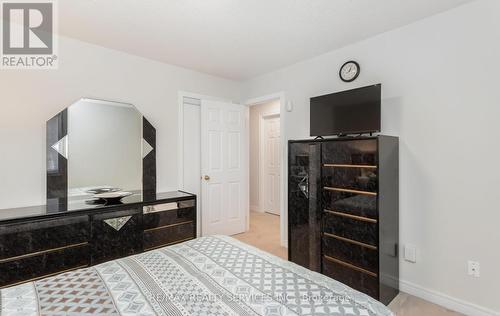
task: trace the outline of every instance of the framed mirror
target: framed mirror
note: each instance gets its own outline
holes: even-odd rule
[[[67,206],[68,200],[88,197],[91,194],[119,190],[138,193],[145,195],[154,195],[156,191],[156,130],[132,104],[93,99],[83,98],[68,107],[47,122],[47,204],[53,208],[63,211]]]

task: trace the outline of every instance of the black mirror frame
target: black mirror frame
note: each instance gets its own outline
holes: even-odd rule
[[[48,121],[46,125],[46,146],[47,164],[46,168],[47,202],[47,206],[51,209],[61,211],[67,210],[68,205],[68,161],[64,154],[58,151],[54,148],[55,144],[65,140],[68,133],[68,110],[66,108]],[[156,130],[150,122],[144,116],[142,117],[143,125],[143,142],[147,142],[151,146],[152,150],[143,157],[142,166],[142,194],[145,199],[154,199],[156,195]]]

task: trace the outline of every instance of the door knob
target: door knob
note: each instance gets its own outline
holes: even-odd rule
[[[209,179],[210,181],[210,176],[206,175],[204,176],[204,180],[208,181]]]

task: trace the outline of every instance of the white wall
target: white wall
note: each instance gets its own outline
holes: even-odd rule
[[[401,276],[407,290],[413,285],[500,312],[499,288],[500,280],[500,210],[498,206],[500,187],[500,172],[496,165],[500,156],[499,124],[500,114],[500,40],[500,0],[481,0],[318,57],[245,82],[243,98],[252,98],[283,91],[294,104],[294,111],[282,113],[286,120],[286,139],[308,138],[309,124],[309,97],[376,83],[383,83],[383,99],[382,118],[383,134],[400,136],[400,244],[412,243],[418,247],[418,260],[415,265],[401,260]],[[350,58],[361,63],[361,77],[352,84],[342,83],[338,78],[338,68]],[[481,278],[468,277],[466,262],[470,259],[481,262]]]
[[[0,70],[0,209],[13,207],[45,204],[45,122],[66,107],[83,97],[120,101],[134,104],[157,129],[157,162],[158,190],[177,190],[178,90],[217,96],[233,100],[239,100],[240,85],[239,83],[160,63],[66,38],[62,37],[59,40],[59,70]]]
[[[273,113],[280,113],[280,99],[252,106],[251,105],[249,112],[250,138],[250,210],[262,212],[264,208],[261,204],[259,180],[260,176],[259,164],[260,160],[260,122],[262,115]]]

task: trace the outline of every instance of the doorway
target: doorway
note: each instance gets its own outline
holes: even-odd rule
[[[261,153],[260,172],[262,179],[262,185],[261,187],[264,191],[262,195],[263,199],[263,208],[265,212],[280,216],[280,196],[281,162],[280,125],[280,114],[273,114],[263,115],[261,121],[261,132],[260,151]]]
[[[282,190],[282,159],[283,155],[281,111],[282,98],[278,95],[247,103],[249,110],[249,122],[250,146],[249,150],[250,162],[250,204],[249,227],[249,239],[252,234],[266,237],[265,243],[273,249],[281,250],[283,245]]]
[[[276,243],[278,247],[287,247],[287,221],[285,191],[286,193],[286,182],[283,176],[286,169],[286,141],[284,137],[284,123],[285,99],[284,92],[250,100],[244,103],[247,112],[244,116],[235,115],[236,105],[230,101],[207,96],[184,92],[179,92],[179,185],[179,189],[195,193],[199,197],[198,202],[197,219],[198,237],[211,233],[209,226],[203,229],[203,221],[207,222],[210,208],[223,210],[225,202],[231,205],[227,210],[234,210],[236,204],[223,195],[212,194],[216,197],[220,195],[221,199],[211,199],[215,203],[205,200],[211,187],[214,193],[218,193],[217,189],[225,186],[210,185],[216,184],[210,170],[202,167],[204,159],[202,147],[208,141],[203,141],[202,137],[207,135],[208,130],[203,133],[202,116],[203,103],[215,107],[211,114],[207,112],[210,121],[214,120],[223,108],[217,109],[223,103],[232,103],[232,110],[225,115],[230,121],[239,122],[235,118],[240,117],[246,126],[245,136],[241,139],[244,151],[238,151],[241,155],[232,154],[226,157],[245,158],[241,162],[242,169],[246,170],[246,184],[242,184],[240,192],[242,197],[246,196],[246,204],[240,208],[244,211],[243,220],[245,224],[244,231],[251,232],[251,214],[266,216],[265,223],[273,223],[273,232],[278,233]],[[267,152],[263,150],[258,150],[256,159],[250,154],[249,141],[255,143],[260,146],[261,125],[271,131],[272,136],[268,137],[269,148]],[[264,112],[257,119],[257,127],[250,128],[250,109],[269,102],[274,102],[274,110]],[[267,170],[267,176],[260,176],[260,170],[258,166],[263,158],[272,163]],[[259,200],[267,194],[266,200],[268,202],[266,207],[261,207],[260,200],[256,205],[249,195],[250,191],[257,195]],[[214,213],[213,219],[242,218],[238,216],[232,216],[225,211],[218,214]],[[274,190],[267,193],[263,185],[258,184],[259,179],[267,178],[268,186]],[[257,191],[250,189],[253,183],[250,179],[250,174],[257,174]],[[224,144],[230,139],[226,137],[222,142],[215,142],[209,148],[213,149],[216,144]],[[253,137],[249,135],[250,129],[257,132],[257,136]],[[236,233],[218,229],[215,233]],[[218,225],[223,227],[230,226],[234,228],[240,225]],[[236,140],[235,133],[231,133],[231,139]],[[224,130],[232,132],[238,131],[225,128]],[[252,221],[257,224],[262,218]],[[260,212],[250,212],[250,208]],[[218,226],[215,220],[213,227]],[[219,101],[214,103],[205,101]],[[217,134],[215,129],[212,134]]]

